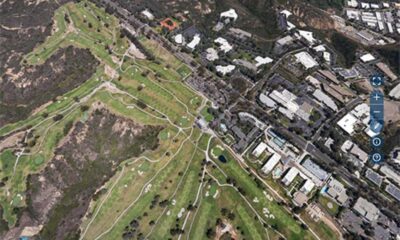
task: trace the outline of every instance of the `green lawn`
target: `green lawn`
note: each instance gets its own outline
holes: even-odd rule
[[[339,211],[339,205],[328,197],[321,195],[320,195],[318,199],[318,201],[328,213],[332,216],[336,216]]]

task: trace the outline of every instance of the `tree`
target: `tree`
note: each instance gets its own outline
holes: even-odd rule
[[[70,130],[71,129],[73,125],[73,121],[71,120],[69,121],[65,124],[65,125],[63,129],[64,136],[67,135]]]
[[[53,121],[56,121],[54,122],[61,120],[64,116],[61,114],[57,114],[57,115],[53,117]]]
[[[228,220],[229,218],[232,222],[235,218],[235,214],[232,212],[231,211],[228,215]]]
[[[215,232],[213,229],[209,228],[208,228],[206,232],[206,236],[209,238],[214,238],[216,233]]]
[[[81,112],[84,112],[88,110],[89,108],[90,107],[86,105],[82,105],[80,108]]]

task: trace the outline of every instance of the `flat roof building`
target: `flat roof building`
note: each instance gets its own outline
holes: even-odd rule
[[[383,177],[381,176],[376,172],[369,168],[368,168],[366,172],[365,173],[366,178],[379,187],[380,187],[383,181]]]
[[[385,191],[388,193],[398,201],[400,202],[400,189],[391,183],[386,186]]]
[[[211,62],[216,60],[219,59],[218,52],[213,48],[210,48],[206,49],[206,58],[208,61],[212,61]]]
[[[365,63],[375,60],[375,58],[372,54],[368,53],[369,54],[365,54],[360,57],[361,61]]]
[[[346,132],[350,135],[352,135],[353,134],[355,130],[355,126],[358,120],[357,118],[350,113],[348,113],[341,119],[336,123]]]
[[[386,177],[391,179],[391,180],[395,182],[400,183],[400,175],[397,171],[390,167],[386,165],[385,165],[381,167],[380,170]]]
[[[346,190],[343,184],[332,177],[328,182],[326,185],[326,194],[336,201],[340,204],[344,204],[348,199],[348,197],[346,193]]]
[[[329,177],[329,174],[318,165],[313,162],[312,160],[308,159],[306,159],[302,164],[303,167],[319,179],[319,180],[324,181]]]
[[[387,76],[393,81],[397,80],[397,75],[393,73],[389,67],[384,63],[382,62],[380,62],[375,65]]]
[[[293,167],[285,174],[285,175],[283,179],[282,180],[283,184],[287,186],[291,184],[291,183],[294,179],[299,173],[299,170],[297,168]]]
[[[310,179],[307,179],[306,181],[300,189],[300,191],[307,195],[308,193],[312,191],[312,190],[315,186],[314,182]]]
[[[369,202],[365,199],[361,197],[357,200],[357,201],[353,208],[353,210],[354,210],[362,216],[369,221],[373,221],[377,220],[380,214],[380,210],[373,204]]]
[[[333,99],[332,99],[327,95],[319,89],[316,89],[313,94],[314,97],[318,100],[324,104],[332,110],[336,112],[337,110],[338,112],[338,107]]]
[[[263,173],[267,174],[272,171],[274,167],[278,164],[281,158],[281,155],[277,153],[274,153],[267,161],[264,165],[261,170]]]
[[[216,66],[216,71],[221,73],[222,75],[226,75],[228,73],[232,72],[235,68],[235,66],[233,65],[227,65],[225,66],[219,65]]]
[[[260,142],[257,147],[253,150],[252,155],[258,158],[267,148],[267,144],[263,142]]]
[[[219,44],[220,46],[219,45],[220,50],[224,52],[225,53],[230,52],[228,51],[232,50],[233,46],[225,39],[221,37],[218,37],[218,38],[214,40],[214,42]]]
[[[304,66],[306,70],[310,69],[319,65],[317,61],[308,53],[304,51],[296,54],[295,55],[295,56],[298,62],[299,62]]]
[[[392,98],[400,99],[400,83],[396,86],[390,91],[389,96],[394,97]]]
[[[191,42],[188,43],[187,46],[189,49],[194,50],[198,44],[199,44],[201,39],[199,34],[198,34],[194,35],[194,36]]]

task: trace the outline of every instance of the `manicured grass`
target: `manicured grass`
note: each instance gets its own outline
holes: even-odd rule
[[[272,202],[268,201],[263,194],[261,189],[258,188],[256,184],[252,179],[248,177],[248,173],[242,169],[236,160],[227,152],[223,153],[228,159],[227,163],[220,163],[219,161],[215,161],[225,172],[229,176],[235,179],[235,180],[240,187],[244,189],[249,200],[251,201],[256,197],[258,198],[261,204],[260,205],[268,209],[271,214],[274,215],[275,219],[266,219],[269,224],[275,225],[278,230],[286,235],[290,239],[311,239],[313,238],[310,232],[306,231],[301,228],[299,223],[294,220],[293,217],[274,201]],[[262,213],[262,208],[258,208],[258,212]],[[218,145],[218,142],[213,143]]]
[[[249,236],[253,239],[258,240],[262,240],[263,238],[257,230],[254,224],[251,223],[255,220],[248,214],[248,213],[245,208],[241,205],[238,205],[237,207],[237,211],[239,214],[239,216],[245,224],[244,227],[249,232]]]
[[[339,211],[339,205],[335,202],[329,198],[325,196],[321,195],[320,195],[318,199],[318,201],[328,213],[332,216],[336,216]]]
[[[208,111],[208,107],[204,107],[201,111],[201,114],[207,122],[210,122],[214,120],[214,116],[209,113]]]
[[[317,234],[321,239],[328,240],[333,240],[340,239],[339,235],[327,225],[320,220],[321,221],[315,222],[313,219],[312,220],[309,214],[304,212],[301,215],[302,219],[307,222],[307,223]]]
[[[184,78],[190,75],[191,74],[191,70],[190,69],[187,65],[183,64],[176,70],[183,78]]]

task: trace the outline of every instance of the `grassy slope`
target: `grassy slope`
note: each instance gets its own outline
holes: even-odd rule
[[[140,123],[163,125],[169,134],[161,140],[160,147],[155,151],[143,154],[148,158],[127,159],[118,172],[105,186],[107,191],[91,204],[88,217],[82,224],[83,231],[89,226],[84,238],[91,239],[111,227],[105,238],[120,238],[126,226],[134,219],[140,218],[140,231],[154,239],[168,236],[176,223],[181,227],[188,210],[184,213],[182,218],[176,221],[178,212],[195,200],[199,184],[199,175],[209,136],[201,135],[200,131],[192,128],[194,119],[187,111],[196,116],[199,112],[199,100],[195,93],[182,83],[182,78],[190,74],[188,68],[166,51],[141,37],[142,44],[151,51],[160,60],[160,64],[143,60],[128,60],[120,70],[118,64],[105,49],[105,45],[111,45],[115,42],[113,57],[118,59],[128,46],[127,39],[119,39],[117,20],[91,4],[84,1],[78,4],[68,4],[61,7],[56,13],[55,17],[58,30],[32,53],[25,56],[29,64],[40,64],[53,54],[58,48],[72,45],[89,49],[102,63],[95,76],[84,84],[67,94],[27,120],[0,128],[0,133],[5,134],[17,128],[38,124],[35,128],[38,144],[31,148],[32,156],[22,158],[16,169],[16,173],[8,186],[11,193],[11,197],[6,197],[4,192],[0,192],[0,202],[7,210],[6,218],[12,224],[16,217],[11,212],[10,199],[25,191],[25,181],[27,174],[40,170],[50,158],[67,121],[85,121],[87,113],[80,111],[80,105],[89,105],[100,100],[114,113],[131,118]],[[185,228],[185,234],[192,234],[200,239],[204,239],[206,227],[213,227],[221,207],[228,207],[237,217],[231,221],[234,226],[242,226],[243,237],[255,239],[266,239],[266,231],[254,217],[248,205],[232,188],[212,187],[214,193],[219,192],[216,198],[204,195],[209,185],[205,184],[200,195],[200,201],[197,206],[205,211],[193,212],[188,216],[188,222]],[[309,234],[305,232],[279,207],[273,203],[268,203],[249,177],[233,160],[221,167],[245,187],[249,195],[264,199],[255,208],[262,213],[261,205],[266,205],[278,217],[277,223],[282,231],[291,239],[298,237],[309,238]],[[98,91],[84,102],[75,103],[74,97],[82,98],[92,92],[103,80],[111,80],[103,71],[104,64],[114,67],[121,76],[121,81],[113,80],[117,87],[132,95],[111,93],[105,90]],[[160,195],[161,200],[166,199],[171,200],[165,209],[157,205],[149,208],[156,195]],[[8,153],[6,171],[1,172],[0,176],[11,175],[10,167],[16,158]],[[53,122],[51,117],[62,112],[65,116],[60,122]],[[165,115],[176,125],[188,128],[182,132],[160,115]],[[149,106],[143,110],[136,105],[137,99],[144,101]],[[64,19],[66,13],[74,26],[68,27]],[[269,228],[270,239],[276,239],[277,235]],[[50,113],[48,119],[41,117],[42,112]],[[157,222],[153,229],[148,223],[152,220]],[[146,87],[140,92],[137,88],[140,83]],[[141,75],[145,70],[150,72],[146,77]],[[102,19],[103,25],[96,20],[98,15]],[[152,185],[144,192],[145,187],[148,182]],[[222,182],[224,177],[214,173]],[[110,26],[105,28],[104,21]],[[163,60],[168,60],[168,67]],[[176,199],[175,206],[171,201]],[[92,27],[87,26],[90,21]]]

